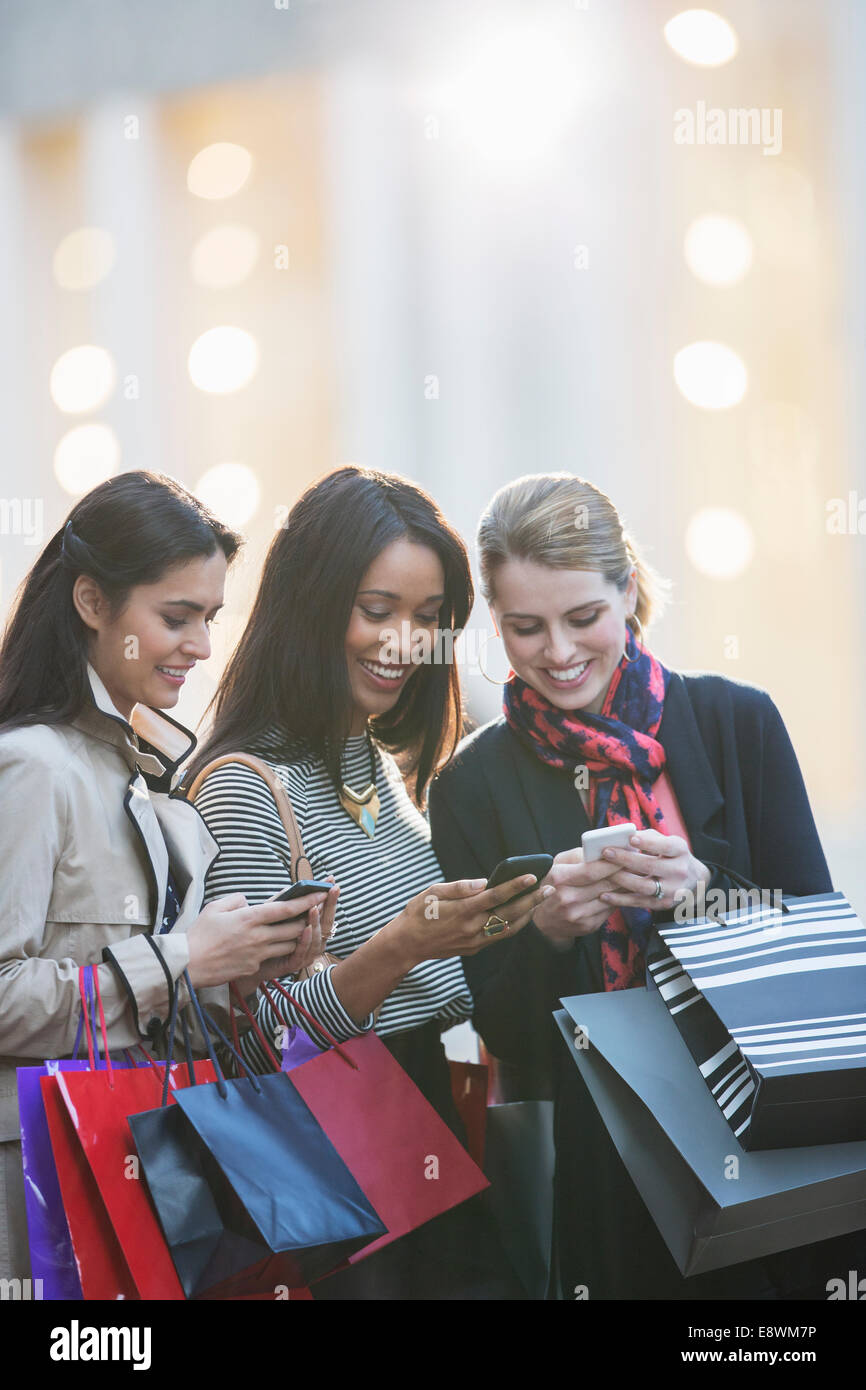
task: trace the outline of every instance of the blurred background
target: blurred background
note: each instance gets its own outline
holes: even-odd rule
[[[835,882],[866,913],[864,751],[866,558],[864,177],[866,9],[861,0],[731,0],[712,12],[651,0],[245,0],[40,0],[39,6],[0,1],[0,618],[24,574],[77,497],[114,472],[141,467],[171,472],[250,538],[214,634],[214,653],[185,689],[176,717],[195,726],[244,623],[269,541],[306,483],[345,461],[401,472],[429,489],[472,545],[479,512],[495,488],[525,472],[572,470],[611,494],[652,563],[673,581],[673,601],[650,644],[675,669],[708,669],[767,688],[782,711],[800,758]],[[482,601],[463,640],[468,709],[481,722],[499,713],[500,692],[479,675],[476,652],[492,626]],[[490,643],[484,665],[505,676],[502,650]]]

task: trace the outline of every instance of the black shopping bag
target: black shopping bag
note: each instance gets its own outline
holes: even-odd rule
[[[567,998],[555,1019],[619,1154],[679,1268],[687,1277],[866,1228],[866,1141],[747,1153],[733,1140],[728,1124],[706,1086],[658,993],[644,988]]]
[[[751,1150],[866,1139],[866,929],[841,892],[782,898],[774,904],[752,884],[753,902],[717,920],[702,918],[686,925],[662,923],[647,950],[648,984],[657,987],[707,1085],[742,1148]]]

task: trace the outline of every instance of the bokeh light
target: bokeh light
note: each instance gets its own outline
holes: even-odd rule
[[[195,494],[223,521],[230,526],[243,525],[252,517],[258,508],[260,499],[260,487],[255,473],[246,465],[235,462],[226,462],[208,469],[194,487]]]
[[[724,580],[738,577],[748,566],[754,554],[754,536],[747,520],[737,511],[727,508],[704,508],[695,513],[688,523],[685,540],[686,551],[691,562],[699,572],[711,578]]]
[[[257,370],[259,353],[255,339],[246,331],[236,327],[222,325],[206,331],[193,343],[188,360],[188,370],[193,383],[200,389],[209,393],[228,393],[244,388]]]
[[[187,173],[187,185],[190,192],[199,197],[210,200],[226,199],[237,193],[247,181],[252,167],[251,153],[244,147],[230,142],[219,142],[203,148],[191,161]]]
[[[684,243],[684,255],[689,268],[698,279],[712,286],[727,286],[735,284],[745,276],[751,266],[753,255],[752,240],[745,226],[737,219],[718,215],[704,215],[694,220],[687,230]]]
[[[62,288],[70,290],[85,290],[91,288],[107,277],[115,265],[116,251],[114,241],[109,232],[101,227],[80,227],[69,234],[58,244],[53,257],[53,273],[56,281]]]
[[[664,27],[665,38],[672,49],[686,61],[699,66],[719,66],[731,60],[738,50],[737,36],[728,22],[715,12],[704,9],[691,9],[674,16]]]
[[[731,349],[722,343],[702,341],[688,345],[675,354],[673,371],[676,384],[683,395],[692,404],[703,409],[714,410],[729,408],[741,402],[747,388],[748,376],[743,360]]]
[[[60,441],[54,454],[54,473],[61,487],[70,495],[80,496],[116,473],[119,469],[121,454],[119,442],[112,429],[103,423],[93,422],[72,428]]]
[[[92,345],[82,345],[69,350],[61,355],[54,364],[50,377],[50,393],[58,408],[67,413],[81,413],[96,409],[107,400],[115,386],[116,374],[112,358],[104,348]]]

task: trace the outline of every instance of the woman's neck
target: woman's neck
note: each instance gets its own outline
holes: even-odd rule
[[[367,732],[368,720],[369,716],[363,711],[356,707],[353,714],[351,726],[349,732],[349,737],[357,737]]]

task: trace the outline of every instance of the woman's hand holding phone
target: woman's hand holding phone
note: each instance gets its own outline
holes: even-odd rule
[[[629,850],[605,848],[602,858],[610,863],[615,872],[611,882],[604,886],[605,900],[609,911],[615,907],[642,908],[654,911],[669,909],[690,898],[694,901],[700,883],[708,884],[712,876],[711,871],[704,863],[693,856],[683,838],[647,828],[631,836]]]
[[[534,915],[534,925],[555,949],[562,951],[569,948],[575,939],[599,930],[611,913],[613,907],[600,898],[620,867],[604,858],[587,863],[582,848],[574,848],[557,854],[545,881],[555,890],[547,896]]]
[[[538,882],[534,874],[523,874],[493,888],[488,888],[486,879],[466,880],[431,885],[427,890],[411,899],[402,913],[381,929],[379,936],[391,941],[400,953],[405,964],[404,973],[423,960],[473,955],[509,935],[515,935],[529,922],[548,889],[539,887],[531,891]],[[501,933],[486,935],[483,928],[492,914],[500,914],[509,925]],[[511,902],[519,896],[520,902]]]
[[[321,932],[333,926],[333,914],[339,889],[335,888],[326,894],[319,892],[285,902],[271,900],[251,907],[242,893],[231,894],[208,903],[188,931],[190,980],[197,989],[235,982],[244,994],[250,993],[263,981],[301,968],[298,962],[307,963],[318,931],[319,954],[321,950]],[[312,909],[318,913],[311,922],[307,916]]]

